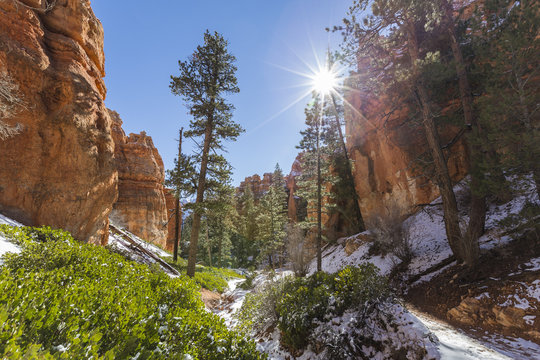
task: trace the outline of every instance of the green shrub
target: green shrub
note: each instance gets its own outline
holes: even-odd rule
[[[202,287],[211,291],[219,292],[220,293],[224,292],[228,285],[227,281],[221,277],[217,276],[214,274],[206,272],[196,272],[194,278],[195,282],[196,282]]]
[[[245,281],[241,282],[238,286],[240,288],[247,291],[253,289],[254,285],[253,282],[257,275],[258,274],[254,271],[250,272],[245,276]]]
[[[5,254],[0,271],[0,358],[19,359],[25,358],[96,359],[121,359],[126,358],[153,359],[188,358],[195,359],[261,359],[254,343],[228,330],[220,318],[205,311],[196,283],[186,277],[170,278],[162,272],[154,272],[149,267],[132,262],[103,248],[76,242],[67,232],[45,228],[14,228],[0,225],[0,231],[22,247],[21,254]]]
[[[234,278],[242,278],[244,277],[232,269],[222,268],[208,267],[197,265],[194,281],[202,287],[211,291],[216,291],[220,293],[224,292],[228,286],[227,280]],[[187,268],[187,262],[185,259],[179,258],[175,264],[170,257],[164,257],[163,259],[176,269],[181,272],[185,273]]]
[[[240,331],[248,333],[252,332],[256,334],[265,332],[270,328],[276,325],[279,315],[277,311],[277,304],[283,295],[286,280],[280,279],[268,281],[253,292],[247,294],[242,305],[241,310],[235,316],[238,321],[237,327]]]
[[[277,311],[279,315],[278,326],[281,332],[281,343],[292,350],[304,349],[310,340],[310,336],[317,325],[334,317],[343,315],[346,310],[353,309],[360,310],[371,303],[381,301],[389,297],[390,293],[385,278],[380,276],[376,267],[371,264],[364,264],[359,267],[347,267],[335,274],[317,273],[307,278],[297,278],[284,285],[283,295],[277,305]]]

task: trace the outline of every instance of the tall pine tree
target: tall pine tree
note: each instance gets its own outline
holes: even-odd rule
[[[288,221],[287,208],[287,194],[285,190],[285,183],[281,169],[278,163],[272,176],[272,182],[269,189],[260,200],[259,207],[259,214],[257,217],[257,222],[259,230],[258,234],[258,238],[260,245],[260,260],[268,259],[269,265],[274,268],[278,260],[283,263],[284,241],[286,234],[285,227]]]
[[[223,144],[224,140],[235,140],[243,130],[240,125],[231,120],[234,107],[224,99],[225,95],[239,92],[236,76],[235,57],[228,52],[228,42],[216,31],[213,35],[207,30],[204,35],[204,44],[197,47],[194,53],[185,61],[179,61],[180,76],[171,76],[170,88],[173,94],[181,96],[186,104],[192,117],[189,130],[184,135],[190,138],[202,138],[202,143],[194,157],[198,175],[196,196],[193,211],[193,219],[188,260],[187,275],[193,277],[195,273],[195,268],[199,235],[201,223],[201,218],[205,211],[205,192],[207,188],[207,175],[212,176],[212,171],[218,177],[222,175],[221,171],[226,168],[226,159],[217,153],[224,150]]]

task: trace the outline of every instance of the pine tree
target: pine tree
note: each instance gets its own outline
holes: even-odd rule
[[[255,204],[255,200],[251,188],[247,186],[237,200],[237,205],[238,215],[235,220],[235,226],[237,230],[236,234],[232,234],[233,253],[239,265],[244,267],[253,265],[254,261],[258,254],[258,251],[256,245],[258,233],[257,216],[258,212],[258,208]]]
[[[420,114],[421,122],[428,145],[430,161],[434,166],[434,179],[441,193],[447,238],[453,253],[460,260],[473,265],[477,257],[477,243],[464,243],[459,224],[459,214],[445,155],[442,148],[434,117],[434,105],[428,90],[428,80],[423,76],[425,65],[437,60],[437,53],[431,51],[426,43],[430,38],[430,32],[442,16],[439,4],[435,2],[423,2],[408,0],[355,0],[349,12],[350,19],[345,20],[345,49],[353,62],[358,62],[359,70],[368,73],[362,79],[371,78],[376,80],[369,80],[361,86],[378,89],[377,93],[391,97],[394,96],[398,99],[408,96],[410,105],[414,106],[414,100]],[[369,6],[372,14],[358,19]]]
[[[209,253],[209,261],[220,267],[222,267],[229,262],[231,254],[231,234],[233,230],[232,221],[234,208],[233,197],[234,189],[229,183],[225,183],[220,186],[218,191],[214,191],[207,197],[207,209],[206,214],[207,232],[206,237],[209,243],[205,244],[212,250]],[[214,253],[216,258],[214,262],[210,253]]]
[[[336,203],[335,210],[339,212],[349,223],[351,229],[348,231],[352,234],[361,232],[365,230],[365,226],[363,217],[359,203],[359,197],[355,186],[353,168],[346,146],[345,138],[343,134],[343,125],[341,119],[345,120],[344,113],[344,107],[336,97],[335,92],[339,94],[340,88],[336,88],[327,95],[323,95],[324,114],[329,118],[327,133],[325,137],[325,142],[329,146],[331,154],[331,166],[336,176],[336,183],[333,190]],[[327,57],[327,66],[332,69],[336,60],[334,55],[328,52]],[[343,99],[342,93],[338,98]]]
[[[194,277],[201,218],[205,210],[205,192],[207,188],[207,183],[222,176],[227,164],[225,158],[216,152],[224,150],[223,141],[228,140],[235,140],[243,130],[239,125],[232,121],[232,112],[234,107],[225,100],[224,95],[239,92],[235,75],[237,69],[233,62],[237,59],[227,51],[228,42],[219,34],[206,31],[204,35],[204,45],[198,46],[194,54],[189,57],[187,61],[179,61],[180,76],[171,76],[171,82],[170,87],[173,94],[182,96],[193,118],[190,122],[190,127],[185,136],[191,138],[201,137],[203,141],[195,158],[195,162],[198,166],[197,188],[195,201],[187,271],[187,276]]]
[[[498,152],[502,162],[489,164],[491,170],[497,166],[507,175],[515,175],[519,178],[532,173],[537,193],[540,198],[540,132],[539,114],[540,92],[540,39],[538,35],[540,28],[540,4],[536,1],[526,0],[518,3],[508,0],[487,0],[479,10],[470,25],[475,30],[471,38],[474,50],[478,57],[478,68],[482,75],[483,95],[480,99],[480,121],[488,134],[483,143],[496,144],[498,148],[505,150]],[[496,189],[506,185],[495,177],[488,186]]]
[[[307,128],[301,132],[302,137],[300,143],[297,147],[302,150],[302,173],[298,179],[298,194],[307,204],[307,215],[301,226],[311,233],[315,233],[317,253],[317,270],[321,271],[322,261],[321,256],[323,233],[322,215],[330,213],[334,206],[332,200],[332,192],[328,191],[335,182],[335,178],[330,169],[331,148],[326,143],[335,143],[336,134],[329,129],[328,119],[326,115],[324,104],[321,104],[319,95],[314,93],[312,102],[305,108],[306,122]]]
[[[272,182],[269,189],[260,200],[259,209],[259,214],[257,217],[257,222],[259,231],[258,236],[260,252],[259,256],[260,260],[268,259],[270,265],[273,269],[276,264],[275,259],[278,258],[282,263],[284,249],[285,227],[288,221],[287,210],[287,194],[285,190],[285,183],[281,169],[277,163],[275,170],[272,176]]]

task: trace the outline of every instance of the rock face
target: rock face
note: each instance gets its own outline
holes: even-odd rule
[[[116,197],[117,176],[113,161],[114,146],[111,135],[111,121],[104,103],[106,92],[103,80],[104,72],[103,31],[101,24],[94,14],[88,0],[57,0],[51,9],[46,9],[48,1],[40,0],[0,1],[0,78],[13,85],[10,93],[21,101],[12,102],[11,112],[0,119],[9,125],[18,125],[21,131],[18,135],[0,141],[0,212],[28,225],[47,225],[68,230],[78,239],[96,244],[106,244],[108,237],[108,216]]]
[[[241,182],[237,190],[239,194],[243,193],[247,187],[250,187],[256,201],[258,201],[269,189],[272,183],[272,179],[273,173],[265,173],[262,178],[257,174],[245,178],[245,180]]]
[[[168,236],[167,221],[167,208],[163,184],[164,180],[164,165],[162,159],[154,145],[152,139],[143,132],[126,136],[121,126],[122,122],[117,112],[109,111],[113,124],[112,130],[115,146],[115,162],[118,173],[118,199],[114,206],[113,216],[115,220],[119,222],[136,235],[146,240],[165,248]]]
[[[346,130],[348,151],[354,163],[354,171],[355,185],[359,196],[362,214],[368,219],[371,214],[386,214],[390,208],[395,206],[404,214],[410,214],[419,209],[414,205],[429,203],[440,195],[434,183],[417,168],[415,160],[428,150],[422,130],[417,127],[413,128],[407,124],[408,110],[403,106],[392,111],[387,111],[393,107],[391,99],[367,99],[365,95],[352,91],[348,96],[348,101],[354,110],[348,108],[346,114],[347,123]],[[459,181],[466,175],[468,168],[463,141],[456,141],[447,153],[449,171],[454,181]],[[439,129],[442,144],[448,144],[460,130],[452,127]]]

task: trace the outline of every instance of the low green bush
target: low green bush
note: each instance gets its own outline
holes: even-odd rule
[[[288,278],[283,281],[273,281],[269,282],[253,294],[247,296],[237,317],[239,321],[239,329],[245,331],[260,332],[277,325],[281,333],[281,344],[294,353],[305,348],[312,339],[313,332],[317,326],[343,314],[350,310],[361,312],[375,304],[388,300],[391,296],[386,278],[378,274],[378,269],[372,264],[364,264],[358,267],[347,267],[334,274],[319,272],[304,278]]]
[[[187,277],[171,278],[162,272],[152,271],[149,267],[132,262],[103,248],[76,242],[67,232],[45,228],[15,228],[0,225],[0,232],[21,246],[20,254],[5,254],[0,269],[0,358],[19,359],[35,358],[44,359],[124,359],[128,358],[147,359],[262,359],[262,355],[256,351],[254,343],[235,333],[228,330],[221,319],[205,310],[196,283]]]
[[[241,282],[238,286],[240,288],[247,291],[253,289],[254,285],[254,283],[253,283],[257,275],[258,274],[254,271],[250,272],[249,271],[245,277],[245,281]]]
[[[242,305],[241,311],[234,315],[238,321],[237,325],[237,329],[243,332],[248,333],[252,332],[258,334],[265,332],[276,325],[279,315],[276,308],[279,301],[283,296],[283,288],[287,281],[280,278],[267,282],[256,288],[256,290],[247,294]]]
[[[228,285],[227,281],[223,278],[212,273],[206,272],[196,272],[194,278],[195,282],[204,288],[209,290],[221,293],[226,290]]]
[[[234,278],[243,278],[244,276],[231,269],[225,268],[208,267],[199,265],[197,265],[194,281],[202,287],[211,291],[216,291],[220,293],[224,292],[228,286],[227,280]],[[180,272],[185,273],[187,268],[187,261],[179,257],[176,263],[172,261],[172,258],[168,257],[164,257],[163,259]]]

